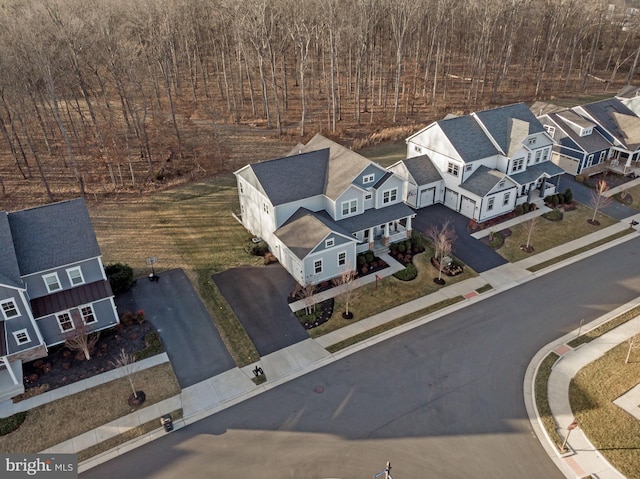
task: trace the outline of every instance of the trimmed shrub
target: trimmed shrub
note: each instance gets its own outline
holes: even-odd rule
[[[264,256],[269,250],[267,243],[263,241],[258,242],[260,243],[252,243],[254,242],[249,243],[245,249],[248,253],[254,256]]]
[[[19,428],[26,418],[27,412],[20,412],[6,418],[0,418],[0,436],[9,434]]]
[[[365,265],[366,261],[364,254],[359,254],[357,257],[357,266],[359,267],[363,267],[361,266]]]
[[[403,270],[399,271],[393,275],[396,278],[403,281],[409,281],[415,279],[417,276],[417,270],[415,266],[410,262]]]
[[[575,176],[575,181],[579,183],[584,183],[586,180],[586,175],[580,174]]]
[[[110,284],[114,294],[118,294],[127,291],[134,285],[136,281],[134,277],[133,269],[129,265],[120,263],[105,265],[105,273]]]
[[[517,216],[521,216],[524,212],[523,206],[524,205],[520,204],[515,207],[514,211],[516,215]]]
[[[546,204],[550,204],[552,200],[552,195],[547,195],[544,199],[544,203]]]
[[[572,202],[573,198],[573,193],[571,189],[572,188],[567,188],[564,193],[565,199],[565,204],[566,202],[568,204]]]
[[[525,202],[525,203],[522,204],[523,209],[523,213],[528,213],[530,209],[530,204]]]
[[[396,253],[398,249],[398,247],[397,243],[391,243],[389,247],[391,252],[394,253]]]
[[[559,202],[559,199],[557,195],[554,195],[552,199],[552,204],[554,208],[558,206]]]
[[[542,215],[545,219],[552,221],[559,221],[563,219],[563,213],[561,210],[557,209],[553,209],[553,210],[547,212]]]
[[[561,204],[565,204],[566,202],[565,195],[561,193],[557,195],[558,197],[558,203]]]
[[[375,253],[374,255],[373,251],[367,251],[365,254],[365,259],[367,263],[371,263],[375,258]]]
[[[402,254],[403,253],[406,251],[406,247],[404,243],[398,243],[398,249],[397,247],[398,252]]]

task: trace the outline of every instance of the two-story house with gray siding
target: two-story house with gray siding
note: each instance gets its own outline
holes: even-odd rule
[[[396,173],[405,180],[407,194],[405,201],[418,209],[438,202],[468,217],[481,222],[510,212],[519,204],[554,193],[563,170],[550,161],[553,142],[542,125],[522,102],[502,107],[437,121],[407,138],[407,159],[392,165],[389,170]]]
[[[22,380],[22,362],[47,356],[47,347],[62,343],[79,327],[88,333],[115,326],[119,321],[109,283],[105,275],[99,248],[84,200],[77,199],[9,213],[0,211],[0,400],[7,399],[24,391]]]
[[[367,250],[386,251],[390,243],[407,239],[411,234],[411,221],[415,214],[403,201],[405,195],[403,179],[352,151],[320,135],[316,135],[305,145],[297,145],[288,156],[246,166],[236,172],[242,223],[251,233],[262,238],[279,261],[301,285],[313,284],[332,279],[348,269],[356,269],[356,254]]]

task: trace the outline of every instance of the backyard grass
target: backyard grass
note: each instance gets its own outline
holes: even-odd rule
[[[535,249],[533,255],[587,235],[617,223],[614,219],[600,212],[597,213],[596,219],[600,222],[600,226],[593,226],[586,221],[593,216],[593,210],[580,204],[576,210],[565,212],[563,221],[550,221],[543,218],[537,218],[537,224],[531,237],[530,245]],[[512,227],[512,235],[505,239],[504,245],[496,251],[510,262],[516,262],[531,255],[521,250],[520,246],[527,244],[526,222]]]
[[[365,147],[357,151],[360,155],[384,167],[387,167],[397,162],[406,158],[407,145],[403,139],[399,141],[391,142],[386,142],[379,144]]]
[[[90,212],[105,264],[115,262],[128,263],[139,277],[149,274],[149,269],[145,262],[147,257],[157,256],[156,272],[181,267],[193,284],[208,310],[230,353],[238,366],[243,366],[256,361],[258,354],[239,321],[211,280],[211,275],[229,268],[245,264],[260,265],[263,258],[248,255],[244,248],[248,243],[249,235],[242,225],[232,217],[232,212],[239,209],[235,178],[231,175],[225,175],[210,180],[160,192],[144,197],[113,198],[90,204]]]
[[[624,364],[629,345],[625,342],[607,353],[601,358],[581,369],[571,382],[569,393],[572,411],[580,426],[593,444],[622,474],[629,478],[640,478],[640,422],[612,402],[640,382],[640,351],[636,350],[632,353],[629,364]]]
[[[442,288],[433,282],[433,278],[437,277],[438,273],[429,260],[432,253],[428,250],[414,256],[413,263],[418,271],[418,276],[412,281],[402,281],[392,276],[387,277],[377,282],[377,289],[375,282],[356,289],[355,296],[350,302],[349,311],[354,313],[354,319],[347,320],[343,319],[341,314],[345,309],[345,302],[337,297],[334,307],[334,314],[329,321],[309,331],[310,336],[315,338],[346,326],[360,320],[436,291]],[[475,272],[466,266],[464,272],[454,277],[446,277],[446,286],[477,276]]]
[[[131,389],[127,378],[121,378],[40,406],[28,411],[25,421],[18,429],[8,435],[0,436],[0,450],[7,453],[36,453],[133,412],[127,402]],[[146,395],[145,407],[181,393],[170,362],[135,373],[134,380],[137,390],[143,390]]]

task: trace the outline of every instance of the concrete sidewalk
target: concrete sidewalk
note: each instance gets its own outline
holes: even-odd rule
[[[567,427],[575,421],[569,399],[569,388],[572,378],[585,366],[601,357],[607,352],[640,332],[640,317],[636,317],[611,331],[575,349],[567,344],[578,336],[579,331],[573,331],[548,345],[537,353],[527,368],[524,385],[525,402],[532,426],[550,457],[559,468],[567,477],[582,478],[590,474],[600,479],[619,479],[624,477],[611,465],[591,443],[579,426],[572,431],[567,438]],[[535,377],[540,364],[551,351],[561,356],[553,367],[548,382],[548,395],[549,405],[560,436],[567,439],[567,446],[570,452],[562,454],[556,449],[543,426],[535,402]],[[602,316],[582,329],[584,333],[621,314],[640,304],[640,297]],[[634,407],[629,403],[630,415],[638,409],[636,402]],[[621,396],[623,404],[626,398]]]
[[[184,389],[180,395],[94,430],[50,449],[46,452],[76,452],[96,444],[113,435],[115,431],[122,431],[153,419],[181,407],[184,413],[183,418],[175,422],[175,427],[180,428],[259,394],[386,339],[439,318],[453,311],[523,283],[600,250],[638,237],[638,231],[534,273],[525,269],[533,266],[563,255],[583,246],[608,237],[624,228],[629,228],[630,218],[627,222],[602,229],[586,238],[571,242],[514,264],[506,264],[475,277],[443,288],[437,292],[388,310],[316,339],[306,340],[261,358],[259,362],[241,369],[236,368]],[[453,305],[395,328],[331,354],[325,348],[338,342],[449,298],[462,295],[465,299]],[[158,429],[81,463],[79,467],[80,472],[95,466],[165,434],[160,425]],[[268,381],[258,386],[253,383],[253,369],[257,366],[262,367]],[[574,459],[585,470],[590,471],[589,459],[582,460],[583,456],[576,455]],[[489,283],[493,288],[479,295],[476,290]],[[531,406],[531,394],[525,395],[528,411]],[[578,348],[577,355],[584,348]]]

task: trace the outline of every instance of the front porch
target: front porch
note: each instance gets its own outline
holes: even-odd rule
[[[411,217],[408,217],[401,221],[396,221],[373,227],[367,229],[362,232],[362,240],[356,247],[356,254],[370,250],[377,254],[389,252],[389,244],[401,241],[411,237]]]
[[[23,376],[22,365],[22,361],[19,360],[10,362],[6,357],[0,358],[0,402],[8,400],[15,396],[24,393],[25,389],[22,380]]]
[[[616,158],[612,158],[596,165],[582,169],[582,174],[590,177],[603,172],[608,171],[625,176],[640,177],[640,162],[636,161],[629,162],[624,160],[620,160]]]

